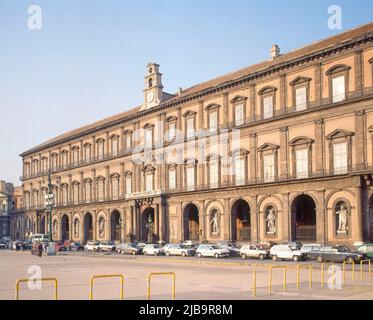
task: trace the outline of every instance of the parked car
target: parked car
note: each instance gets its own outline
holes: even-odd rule
[[[118,253],[125,254],[130,254],[134,255],[141,254],[142,252],[142,248],[138,247],[137,243],[122,243],[118,245],[117,248]]]
[[[362,245],[357,248],[357,252],[364,254],[367,259],[373,260],[373,243],[367,243]]]
[[[196,251],[197,256],[200,257],[216,257],[214,258],[229,257],[230,255],[230,251],[226,249],[219,248],[217,245],[213,244],[202,244],[204,245],[200,245]]]
[[[86,245],[85,246],[84,250],[87,251],[98,251],[99,245],[101,243],[93,241],[88,241]]]
[[[64,243],[65,242],[58,241],[60,242],[55,242],[55,250],[58,252],[62,251],[66,251],[67,249]]]
[[[157,244],[147,244],[143,249],[143,254],[146,255],[152,255],[156,256],[165,254],[165,252],[164,248],[162,248]]]
[[[229,251],[231,256],[240,256],[240,249],[236,247],[233,243],[227,242],[219,242],[221,243],[217,243],[217,246],[222,249],[225,249]]]
[[[189,248],[180,244],[172,244],[168,246],[167,247],[165,250],[165,254],[168,256],[174,255],[186,257],[184,256],[191,256],[195,255],[196,250],[192,248]]]
[[[6,249],[7,247],[5,243],[1,242],[0,245],[0,249]]]
[[[198,242],[193,240],[186,240],[182,243],[180,243],[184,246],[194,248],[197,244],[198,246]]]
[[[303,244],[299,241],[293,241],[289,242],[281,243],[284,245],[288,245],[298,250],[300,250],[302,248]]]
[[[349,263],[355,262],[359,262],[359,261],[364,259],[365,255],[361,253],[352,250],[347,247],[342,245],[332,246],[328,245],[324,245],[318,250],[310,251],[308,254],[308,259],[315,260],[320,263],[324,261],[337,262],[343,262],[345,261]]]
[[[305,255],[305,254],[300,251],[297,247],[291,244],[283,244],[281,245],[277,245],[273,246],[270,250],[270,256],[272,260],[276,261],[280,259],[285,260],[292,260],[296,262],[304,259]]]
[[[315,250],[319,250],[320,249],[322,245],[321,244],[317,244],[315,243],[313,244],[304,244],[300,250],[300,251],[306,255],[306,257],[308,257],[308,253],[311,251]]]
[[[69,244],[68,249],[72,251],[83,251],[84,249],[84,245],[83,247],[82,243],[78,242],[73,242]]]
[[[116,247],[115,243],[113,242],[101,242],[98,246],[98,251],[102,251],[103,253],[103,251],[110,252],[115,251]]]
[[[240,255],[242,259],[251,258],[258,258],[261,260],[265,260],[263,259],[269,258],[269,248],[265,246],[254,244],[250,245],[243,245],[240,250]]]

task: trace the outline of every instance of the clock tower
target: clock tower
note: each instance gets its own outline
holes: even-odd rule
[[[147,66],[147,73],[145,77],[144,101],[143,109],[148,109],[158,105],[163,101],[163,86],[161,80],[162,75],[159,71],[159,65],[155,63],[149,63]]]

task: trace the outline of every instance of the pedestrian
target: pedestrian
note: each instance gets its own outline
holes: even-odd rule
[[[43,247],[42,243],[39,243],[38,248],[38,256],[41,257],[42,257],[43,251]]]

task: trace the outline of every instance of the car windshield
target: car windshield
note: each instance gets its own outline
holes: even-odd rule
[[[211,248],[213,249],[217,249],[220,248],[216,245],[211,245]]]
[[[341,252],[347,252],[351,251],[348,247],[344,246],[338,246],[338,250]]]

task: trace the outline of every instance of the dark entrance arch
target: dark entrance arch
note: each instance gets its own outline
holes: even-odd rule
[[[93,221],[92,214],[87,212],[84,218],[84,242],[86,242],[90,240],[93,240]]]
[[[45,217],[43,214],[40,219],[40,223],[39,228],[41,234],[46,234],[45,221]]]
[[[149,243],[153,242],[157,240],[155,236],[155,215],[154,208],[150,207],[144,210],[142,216],[142,230],[141,228],[142,234],[142,238],[141,236],[142,241],[148,242]]]
[[[292,240],[295,241],[297,240],[303,242],[316,242],[316,205],[313,199],[308,195],[304,194],[300,195],[294,199],[291,207],[292,227]]]
[[[121,241],[121,226],[120,213],[116,210],[112,212],[110,220],[111,220],[111,240],[114,241]]]
[[[69,240],[70,238],[70,232],[69,221],[69,217],[67,215],[63,215],[62,219],[61,220],[61,239],[62,241]]]
[[[183,214],[184,222],[184,240],[188,240],[199,241],[199,211],[197,207],[193,204],[192,203],[187,205],[184,209],[184,216]]]
[[[240,199],[235,202],[232,207],[231,215],[232,229],[232,241],[251,241],[251,230],[250,211],[250,207],[248,203],[244,200]]]

